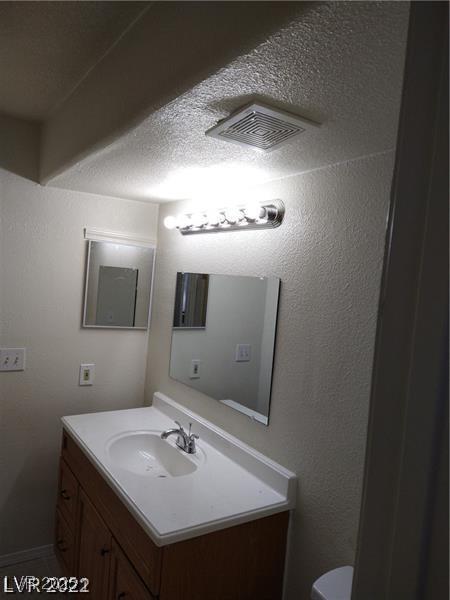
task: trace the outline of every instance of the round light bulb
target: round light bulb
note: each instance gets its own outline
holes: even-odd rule
[[[206,219],[204,214],[200,213],[194,213],[191,217],[192,223],[194,227],[201,227],[206,224]]]
[[[261,208],[259,216],[257,220],[258,223],[267,223],[268,221],[268,213],[266,208],[264,207],[259,207]]]
[[[190,227],[192,224],[191,220],[187,215],[181,214],[177,216],[176,220],[177,224],[176,226],[180,229],[184,229]]]
[[[176,228],[177,226],[177,218],[171,215],[168,216],[164,218],[164,225],[167,229],[171,230]]]
[[[206,215],[208,227],[209,226],[215,227],[218,226],[223,222],[225,218],[223,214],[218,212],[210,212]]]
[[[244,219],[244,215],[242,211],[235,208],[229,208],[231,209],[227,209],[225,213],[225,217],[228,222],[232,224],[238,223],[238,222],[243,220]]]
[[[261,217],[264,213],[264,208],[260,205],[256,203],[252,204],[250,204],[245,207],[245,215],[247,219],[251,221],[255,221]]]

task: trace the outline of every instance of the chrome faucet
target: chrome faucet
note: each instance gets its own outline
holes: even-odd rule
[[[192,423],[189,424],[189,431],[187,434],[179,422],[175,421],[176,425],[178,425],[178,428],[169,429],[161,433],[161,439],[167,439],[171,435],[175,434],[178,436],[176,442],[177,447],[189,454],[194,454],[196,451],[196,447],[195,440],[200,438],[197,434],[191,434]]]

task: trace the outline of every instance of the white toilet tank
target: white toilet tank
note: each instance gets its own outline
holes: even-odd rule
[[[314,584],[312,589],[311,596],[311,600],[350,600],[351,596],[353,573],[353,566],[345,566],[330,571],[321,576]]]

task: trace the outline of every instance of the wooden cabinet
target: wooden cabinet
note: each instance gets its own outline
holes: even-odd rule
[[[56,523],[56,552],[68,575],[89,578],[90,599],[97,600],[281,600],[288,517],[288,513],[284,512],[159,548],[155,544],[72,438],[64,430],[62,449]]]
[[[88,498],[119,545],[151,593],[155,596],[159,596],[162,553],[162,549],[157,547],[111,488],[71,437],[65,431],[63,434],[62,459],[76,476],[81,490]],[[76,574],[80,577],[85,575],[78,569]]]

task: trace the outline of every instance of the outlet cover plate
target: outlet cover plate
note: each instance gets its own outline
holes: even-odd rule
[[[0,372],[15,371],[24,371],[26,362],[26,348],[0,348]]]
[[[235,357],[235,362],[249,362],[251,359],[251,344],[237,344],[236,346]]]
[[[89,363],[84,363],[80,365],[79,380],[79,386],[91,386],[94,384],[95,372],[95,364]]]
[[[191,362],[189,378],[192,379],[199,379],[201,376],[200,371],[201,363],[202,361],[198,359],[192,359]]]

